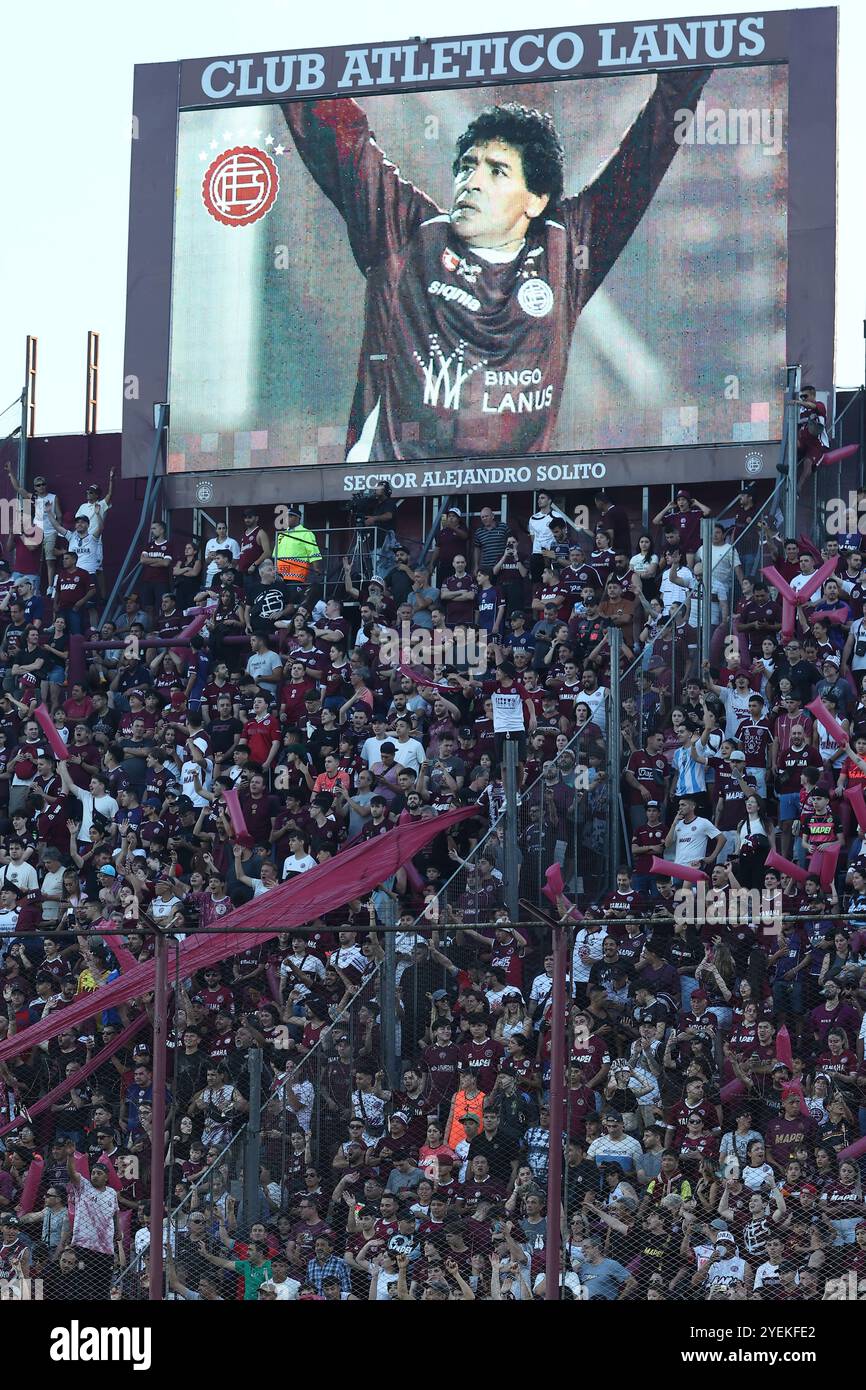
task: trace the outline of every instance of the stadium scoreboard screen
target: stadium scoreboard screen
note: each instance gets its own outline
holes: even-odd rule
[[[173,505],[236,501],[235,472],[244,471],[244,499],[272,501],[285,494],[309,501],[345,498],[385,477],[397,493],[429,494],[773,476],[781,430],[785,363],[797,361],[819,390],[833,387],[837,12],[817,9],[509,33],[212,58],[138,67],[135,81],[125,376],[124,473],[145,473],[152,450],[154,406],[169,401],[168,486]]]

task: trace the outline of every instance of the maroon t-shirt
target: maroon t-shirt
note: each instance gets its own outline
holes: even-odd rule
[[[502,1044],[492,1039],[487,1039],[483,1043],[467,1042],[460,1047],[460,1063],[472,1070],[479,1088],[486,1095],[492,1091],[504,1051]]]
[[[76,566],[71,570],[63,569],[57,574],[54,603],[56,610],[63,612],[70,610],[85,597],[93,582],[93,577]]]

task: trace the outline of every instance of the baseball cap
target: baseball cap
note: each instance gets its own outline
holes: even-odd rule
[[[14,1214],[8,1213],[3,1213],[0,1217],[0,1223],[8,1226],[17,1228],[21,1226],[19,1220]]]
[[[408,1117],[403,1111],[396,1111],[391,1117],[391,1121],[398,1121],[408,1128],[409,1122]]]
[[[644,804],[647,808],[651,807],[655,808],[659,808],[660,802],[656,800],[650,800]]]
[[[436,1001],[447,998],[447,993],[444,989],[440,989],[433,992],[431,997],[433,1001]]]
[[[116,870],[112,864],[106,864],[100,867],[99,872],[110,877],[116,877]]]
[[[288,504],[286,508],[286,513],[299,516],[301,515],[301,511],[300,507],[296,504]]]
[[[464,1125],[468,1122],[471,1122],[477,1125],[480,1124],[478,1115],[474,1112],[469,1112],[463,1116],[461,1121]]]
[[[800,1190],[802,1192],[807,1191],[814,1195],[818,1195],[818,1190],[817,1186],[809,1182],[801,1183]]]
[[[676,498],[685,497],[683,498],[689,499],[690,495],[687,490],[681,489],[676,492]]]
[[[730,761],[745,762],[746,759],[745,754],[742,750],[734,749],[730,755]]]
[[[727,1244],[733,1247],[736,1247],[736,1242],[732,1234],[727,1231],[721,1231],[716,1234],[715,1241],[716,1244]]]
[[[788,1071],[791,1069],[784,1062],[780,1061],[776,1061],[771,1068],[773,1072],[780,1070],[784,1070]]]
[[[150,1056],[151,1049],[147,1043],[139,1043],[134,1046],[132,1053],[133,1056]]]
[[[461,509],[455,506],[448,508],[448,515],[456,515],[462,517],[463,514]]]
[[[708,1002],[708,994],[704,991],[699,989],[692,992],[691,998],[692,1002],[696,1000],[704,1002]]]

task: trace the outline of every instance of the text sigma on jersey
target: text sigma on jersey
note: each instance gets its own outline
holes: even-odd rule
[[[212,60],[201,72],[201,91],[211,101],[242,97],[282,96],[313,91],[364,90],[460,80],[487,80],[525,76],[542,72],[571,72],[577,69],[639,68],[662,63],[708,63],[740,58],[755,58],[764,52],[763,16],[610,26],[580,33],[571,30],[347,48],[339,50]]]

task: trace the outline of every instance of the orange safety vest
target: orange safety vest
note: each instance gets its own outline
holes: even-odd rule
[[[467,1138],[462,1120],[467,1113],[475,1113],[478,1117],[480,1134],[485,1094],[479,1090],[478,1094],[472,1099],[468,1098],[465,1091],[456,1092],[453,1119],[446,1141],[447,1145],[453,1149],[460,1142]]]
[[[309,562],[296,557],[281,557],[276,560],[276,567],[279,578],[286,582],[306,582],[309,571]]]

